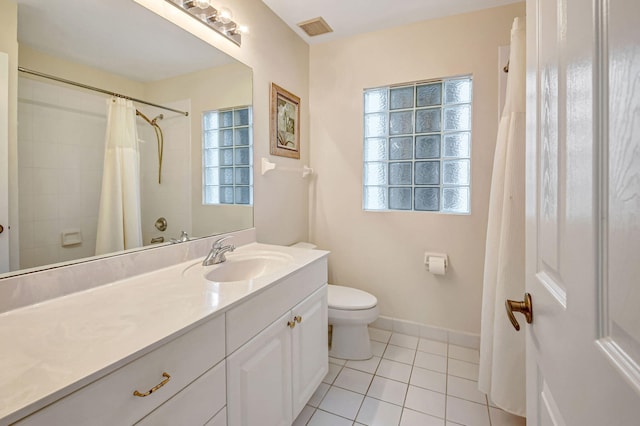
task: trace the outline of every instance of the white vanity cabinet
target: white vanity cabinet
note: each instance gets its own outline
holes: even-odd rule
[[[0,395],[0,425],[39,426],[183,425],[188,426],[290,426],[313,394],[328,370],[327,322],[327,252],[274,248],[256,244],[245,251],[261,256],[268,250],[285,253],[292,261],[279,272],[243,282],[212,283],[197,275],[186,277],[182,272],[195,263],[180,265],[135,279],[42,304],[29,310],[18,310],[0,319],[0,335],[10,336],[18,354],[0,351],[0,358],[9,359],[8,366],[26,366],[19,371],[0,374]],[[26,337],[11,331],[24,322],[32,324]],[[157,295],[151,308],[147,303],[149,294]],[[46,336],[49,329],[53,338],[37,340],[33,336]],[[79,322],[83,320],[90,325],[84,328]],[[58,329],[67,331],[56,336]],[[116,306],[119,299],[127,302]]]
[[[227,357],[227,406],[228,426],[290,426],[323,379],[328,369],[326,261],[320,261],[308,271],[304,270],[266,292],[253,298],[247,306],[242,305],[227,313],[227,342],[236,332],[246,336],[245,324],[239,330],[233,319],[240,317],[250,309],[265,308],[274,316],[273,305],[288,304],[288,309],[277,312],[279,316],[265,328]],[[312,273],[315,268],[325,271],[319,275]],[[301,293],[300,288],[307,288]]]
[[[25,418],[14,424],[22,426],[103,425],[107,426],[134,424],[176,394],[184,392],[191,386],[198,383],[198,378],[203,375],[206,387],[224,395],[225,374],[224,367],[224,314],[214,318],[101,378]],[[220,407],[218,402],[218,407],[211,407],[205,422],[214,416]],[[134,396],[134,390],[143,395],[155,388],[148,396]]]

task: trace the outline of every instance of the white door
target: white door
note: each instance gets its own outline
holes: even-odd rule
[[[325,285],[291,310],[297,325],[293,328],[292,351],[292,372],[293,418],[295,419],[309,400],[328,371],[328,352],[327,329],[328,325],[327,286]]]
[[[9,242],[8,221],[9,217],[8,206],[8,178],[9,174],[8,169],[8,104],[9,78],[8,56],[5,52],[0,52],[0,274],[9,271]]]
[[[291,367],[291,330],[288,325],[292,315],[288,312],[227,358],[227,413],[229,426],[290,426],[292,422]]]
[[[527,425],[626,426],[640,424],[640,13],[640,2],[636,0],[528,0],[527,8],[527,291],[532,296],[533,322],[526,326],[527,356]],[[521,323],[525,320],[516,314]]]

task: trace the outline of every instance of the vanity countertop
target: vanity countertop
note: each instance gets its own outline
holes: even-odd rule
[[[300,268],[328,255],[326,251],[301,249],[288,247],[252,243],[236,249],[238,253],[263,250],[274,251],[290,255],[294,261],[275,272],[246,282],[220,283],[209,282],[200,276],[182,275],[185,268],[199,261],[193,260],[84,291],[0,314],[0,425],[13,422],[113,371],[210,319],[223,313],[249,296],[255,295],[293,273]]]

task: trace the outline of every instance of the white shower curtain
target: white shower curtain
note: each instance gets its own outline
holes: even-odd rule
[[[136,121],[136,109],[131,101],[120,98],[113,98],[108,100],[108,119],[105,144],[104,165],[96,245],[96,255],[108,253],[142,246],[140,194],[140,162]]]
[[[480,355],[479,389],[488,395],[496,405],[506,411],[521,416],[526,415],[525,374],[525,339],[524,326],[518,333],[511,324],[505,310],[505,299],[522,300],[525,288],[524,258],[525,254],[524,210],[525,200],[524,170],[525,166],[525,25],[516,17],[512,27],[508,78],[505,103],[499,126],[494,158],[484,270]],[[524,317],[516,313],[520,323],[524,323]]]

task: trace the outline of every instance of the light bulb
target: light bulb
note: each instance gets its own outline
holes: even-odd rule
[[[237,34],[244,35],[248,33],[249,31],[248,27],[244,25],[237,25],[234,29],[229,32],[232,34]]]
[[[210,5],[210,1],[208,0],[195,0],[195,4],[198,8],[203,9],[205,9],[209,7]]]
[[[227,8],[220,8],[218,12],[218,21],[222,23],[223,24],[227,24],[231,22],[232,20],[232,15],[231,11]]]

